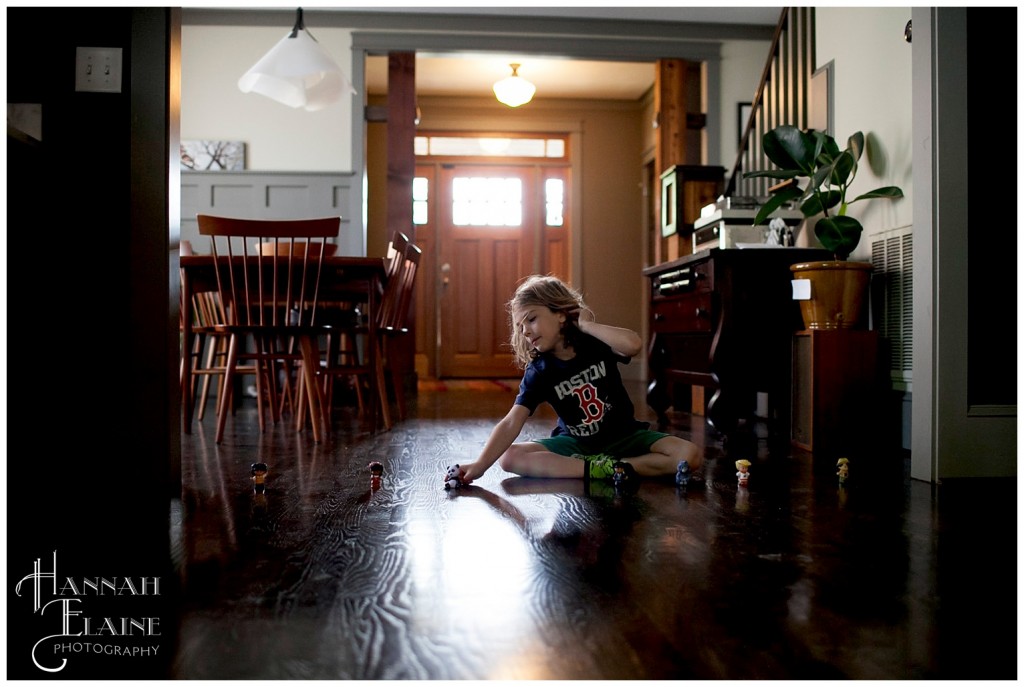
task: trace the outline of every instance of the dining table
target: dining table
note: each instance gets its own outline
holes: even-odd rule
[[[361,314],[367,321],[367,340],[364,350],[371,370],[376,364],[375,356],[379,355],[377,311],[381,301],[386,280],[386,263],[384,258],[359,256],[331,255],[323,258],[318,307],[329,308],[338,303],[359,303]],[[182,356],[192,350],[195,340],[193,309],[193,295],[218,290],[215,256],[207,254],[180,255],[182,343]],[[186,360],[182,367],[181,381],[183,413],[183,432],[191,434],[193,419],[193,405],[187,401],[192,384],[192,365]],[[374,375],[368,375],[370,397],[365,405],[371,431],[377,432],[380,418],[379,403],[380,394],[384,393]],[[221,256],[216,257],[223,268],[228,260],[249,260],[256,265],[257,256]],[[313,423],[329,417],[329,410],[310,409]],[[313,340],[314,355],[319,356],[318,343]],[[331,423],[324,421],[323,431],[329,433]]]

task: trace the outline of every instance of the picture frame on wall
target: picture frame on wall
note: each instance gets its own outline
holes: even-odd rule
[[[181,168],[196,171],[237,171],[246,169],[246,143],[239,141],[213,140],[187,140],[180,143]]]
[[[746,126],[752,111],[752,102],[741,102],[737,104],[737,144],[742,145],[743,138]]]
[[[809,128],[820,131],[834,136],[834,59],[813,72],[810,85],[809,122]]]

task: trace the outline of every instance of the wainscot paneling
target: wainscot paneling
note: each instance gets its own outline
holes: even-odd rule
[[[181,171],[181,239],[190,241],[197,252],[208,253],[208,240],[199,236],[196,219],[197,213],[248,218],[278,219],[340,216],[342,220],[337,242],[339,254],[365,255],[365,238],[352,222],[353,173],[226,171]]]

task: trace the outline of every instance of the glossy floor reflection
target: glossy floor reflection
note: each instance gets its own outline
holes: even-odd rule
[[[183,439],[183,496],[174,522],[175,556],[182,579],[182,607],[174,679],[803,679],[1016,678],[1016,547],[989,545],[982,533],[998,531],[1005,541],[1016,543],[1016,484],[931,485],[906,479],[902,456],[866,456],[852,463],[850,482],[840,487],[833,466],[822,470],[810,456],[770,449],[759,428],[724,443],[697,418],[679,413],[670,430],[706,446],[706,490],[681,490],[671,481],[643,480],[635,491],[618,491],[609,484],[518,478],[495,467],[472,487],[446,492],[441,483],[446,465],[473,458],[514,396],[505,390],[419,393],[408,418],[386,433],[370,436],[349,409],[337,409],[331,440],[319,445],[281,425],[259,434],[252,408],[239,409],[221,446],[214,444],[211,417]],[[554,420],[543,412],[528,423],[526,436],[546,436]],[[738,487],[734,461],[742,456],[752,461],[750,485]],[[250,465],[267,463],[265,490],[253,489]],[[375,459],[384,465],[383,477],[374,482],[367,465]],[[637,408],[645,413],[641,390],[636,390]]]

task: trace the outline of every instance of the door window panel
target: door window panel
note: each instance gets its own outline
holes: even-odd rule
[[[523,215],[523,197],[522,180],[517,177],[454,177],[452,185],[452,213],[453,223],[457,226],[521,226]]]

